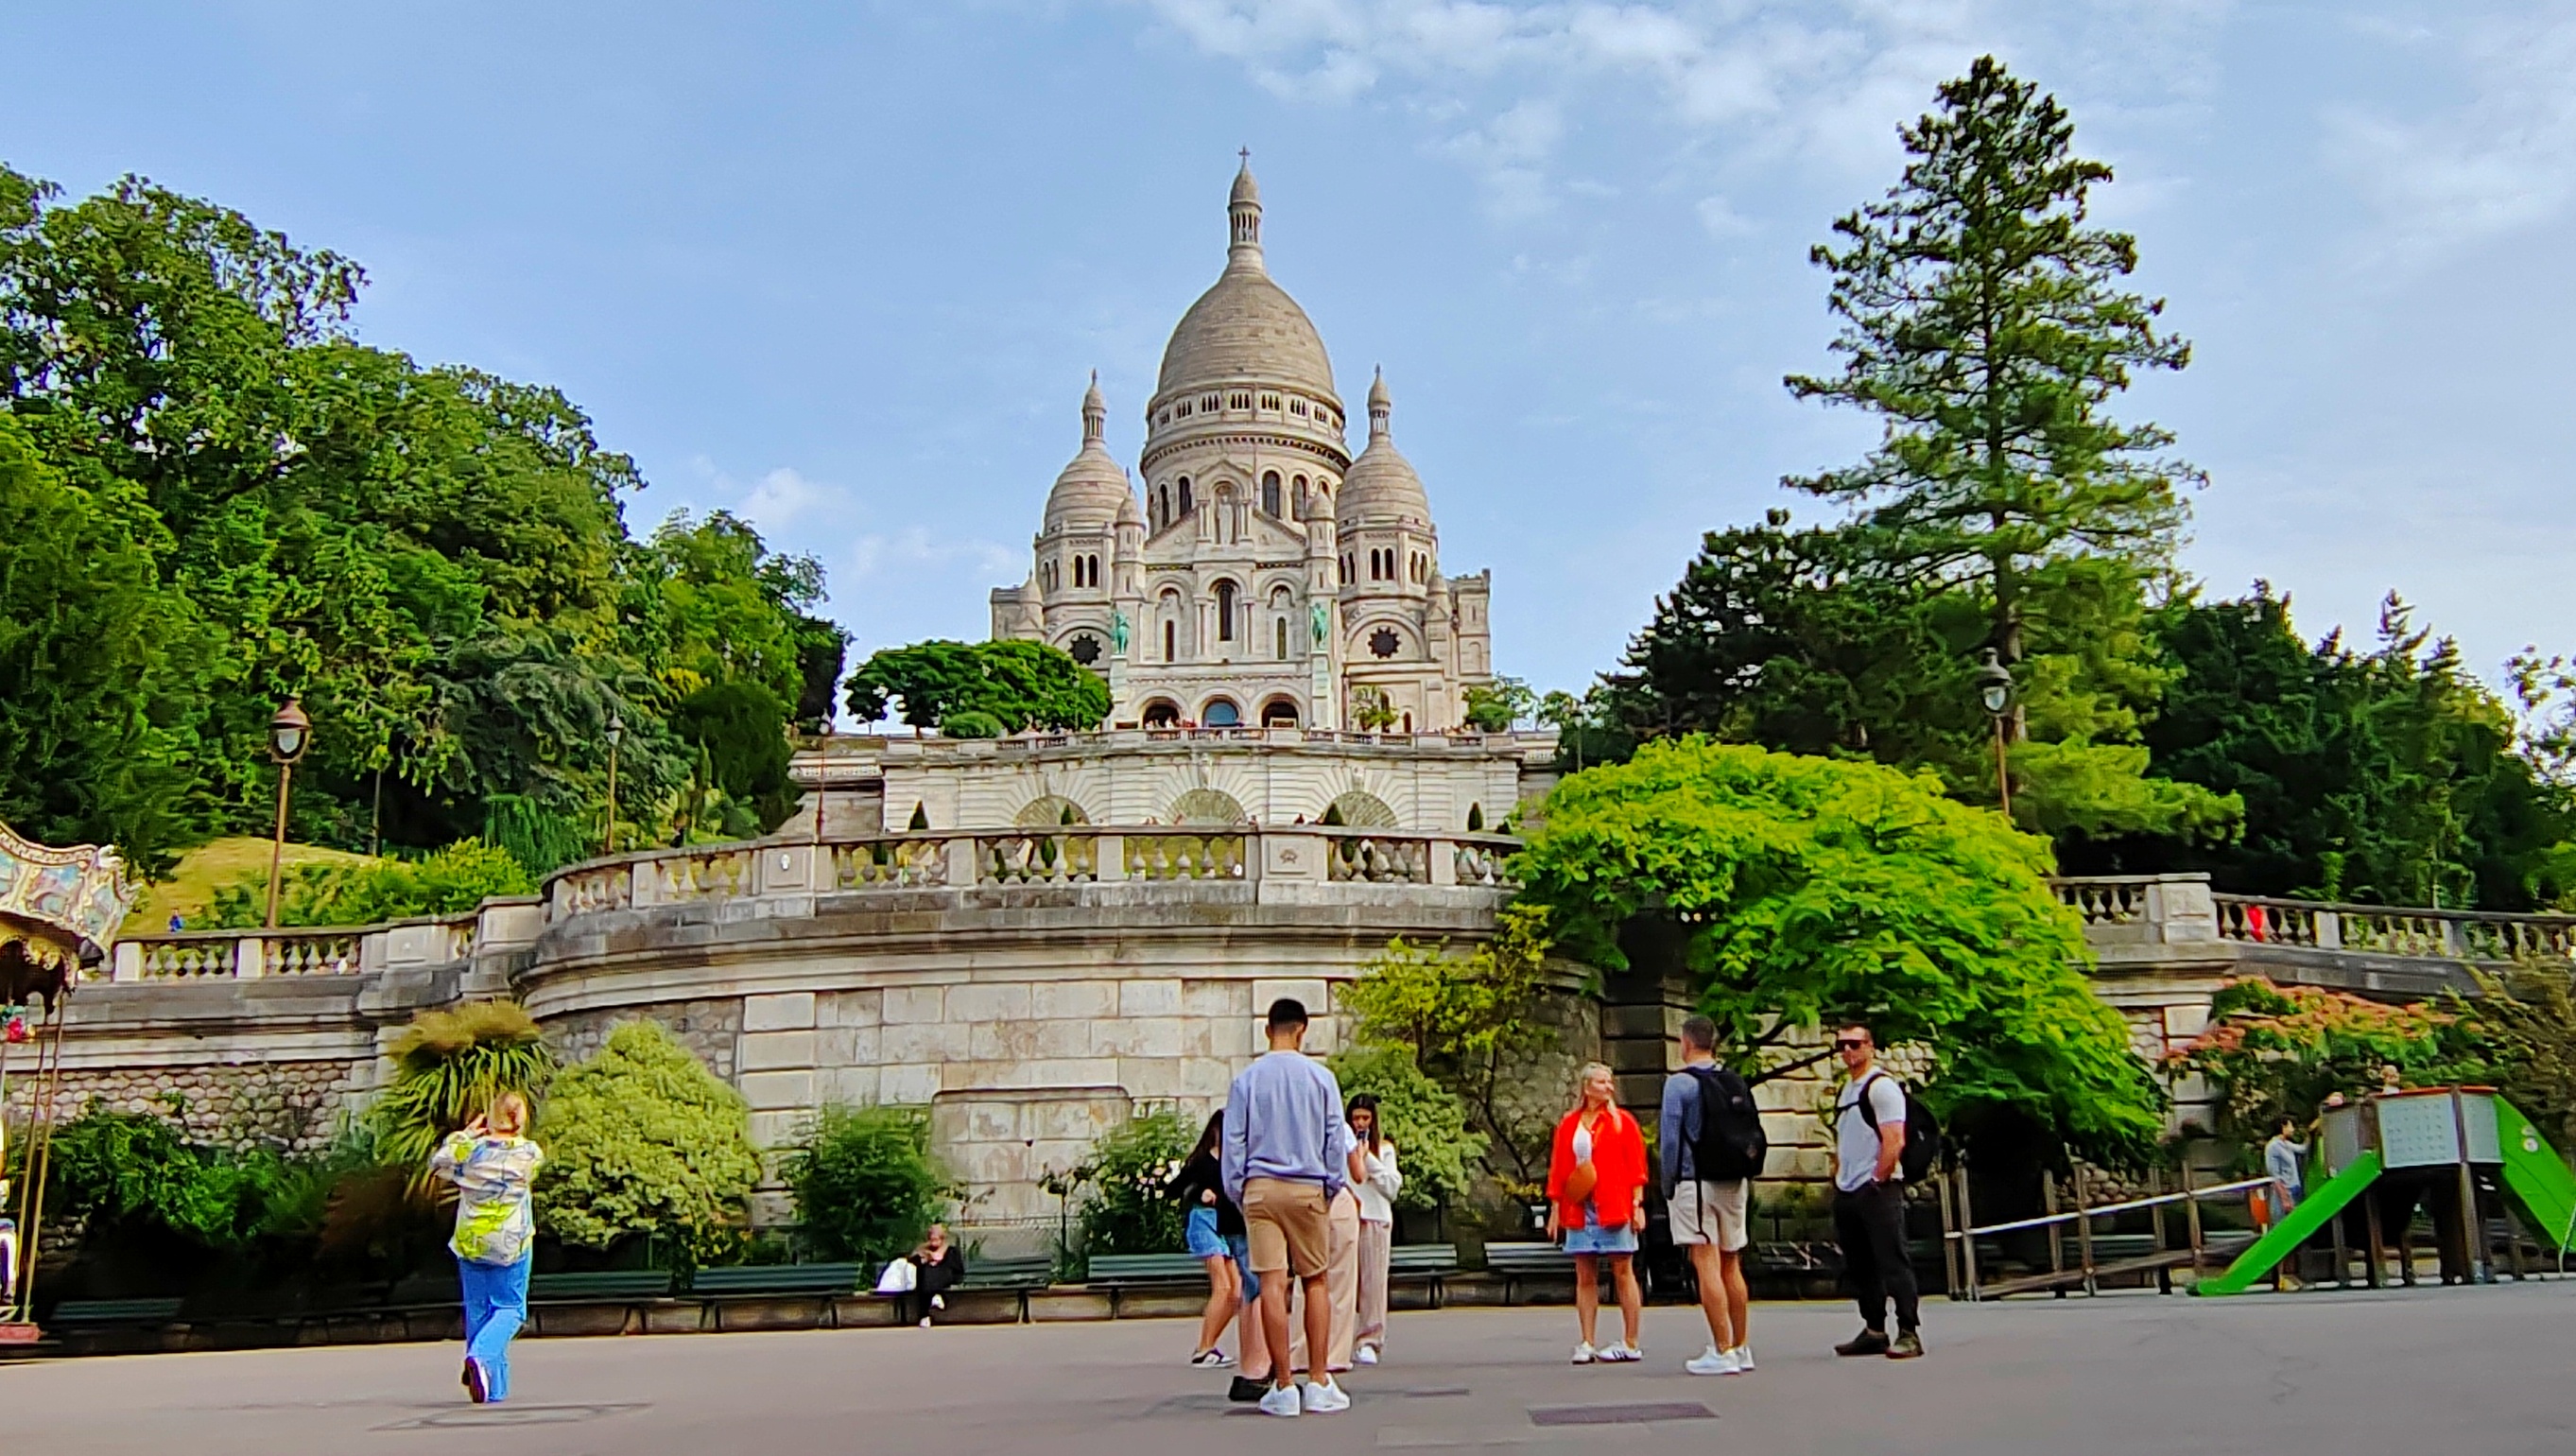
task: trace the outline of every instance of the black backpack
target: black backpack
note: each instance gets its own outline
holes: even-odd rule
[[[1873,1070],[1870,1081],[1884,1077],[1896,1084],[1904,1099],[1906,1140],[1900,1152],[1899,1167],[1906,1182],[1918,1183],[1930,1175],[1941,1150],[1943,1139],[1939,1124],[1929,1108],[1918,1099],[1910,1085],[1882,1070]],[[1857,1106],[1865,1122],[1875,1133],[1879,1120],[1867,1094],[1868,1081],[1860,1084]]]
[[[1701,1116],[1698,1136],[1690,1143],[1695,1178],[1704,1181],[1728,1181],[1761,1176],[1767,1156],[1767,1138],[1750,1085],[1735,1071],[1714,1067],[1686,1067],[1698,1086]]]

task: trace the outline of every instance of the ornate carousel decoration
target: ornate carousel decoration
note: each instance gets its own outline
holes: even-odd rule
[[[60,1098],[63,1036],[68,996],[86,969],[104,964],[136,893],[115,850],[92,845],[60,849],[30,843],[0,823],[0,1341],[29,1342],[38,1334],[32,1320],[36,1263],[52,1132]]]

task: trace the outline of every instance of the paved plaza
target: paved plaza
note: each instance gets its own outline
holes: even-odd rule
[[[470,1449],[478,1456],[695,1456],[699,1453],[1317,1453],[1407,1449],[1587,1453],[1681,1448],[1778,1453],[2052,1453],[2450,1454],[2496,1456],[2576,1449],[2576,1282],[2476,1290],[2198,1300],[2141,1296],[1928,1308],[1931,1358],[1910,1364],[1835,1360],[1826,1348],[1853,1325],[1846,1306],[1814,1304],[1757,1308],[1758,1373],[1720,1380],[1685,1376],[1677,1365],[1699,1347],[1693,1310],[1650,1309],[1642,1367],[1571,1367],[1572,1313],[1562,1309],[1465,1310],[1397,1315],[1389,1364],[1351,1376],[1352,1411],[1282,1422],[1222,1400],[1223,1376],[1181,1367],[1192,1327],[1184,1321],[523,1341],[512,1404],[478,1409],[462,1402],[453,1343],[58,1361],[0,1367],[0,1438],[9,1452],[357,1456]]]

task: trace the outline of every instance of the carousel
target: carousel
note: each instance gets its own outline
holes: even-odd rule
[[[59,1109],[67,999],[84,973],[104,963],[135,893],[114,850],[92,846],[55,849],[30,843],[0,824],[0,1342],[29,1343],[38,1333],[32,1319],[36,1268],[52,1130]]]

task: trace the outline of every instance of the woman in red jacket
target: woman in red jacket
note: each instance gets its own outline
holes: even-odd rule
[[[1644,1189],[1648,1171],[1642,1131],[1635,1118],[1615,1104],[1615,1084],[1609,1067],[1595,1062],[1582,1068],[1578,1104],[1556,1128],[1550,1165],[1548,1235],[1572,1254],[1576,1273],[1576,1303],[1582,1338],[1573,1353],[1573,1363],[1636,1361],[1642,1357],[1638,1346],[1642,1299],[1632,1262],[1645,1221]],[[1619,1344],[1595,1348],[1600,1264],[1609,1260],[1622,1315],[1623,1339]]]

